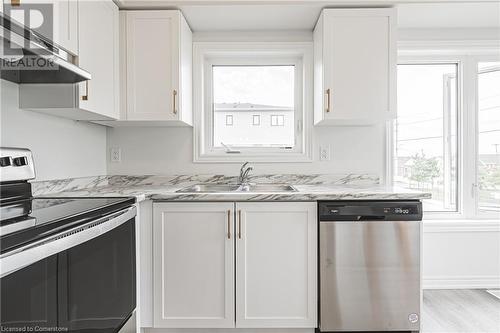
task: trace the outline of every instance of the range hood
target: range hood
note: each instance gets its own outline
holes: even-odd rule
[[[28,28],[17,23],[2,13],[0,13],[0,75],[2,79],[17,83],[77,83],[91,79],[91,74],[75,65],[75,57],[62,48],[56,45],[51,41]]]

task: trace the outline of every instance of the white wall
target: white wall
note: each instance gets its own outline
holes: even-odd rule
[[[106,174],[106,128],[102,126],[88,123],[75,121],[34,112],[21,110],[18,107],[18,85],[4,80],[0,80],[1,109],[0,114],[0,146],[30,148],[34,155],[37,181],[75,177],[93,176]]]
[[[237,175],[240,163],[235,164],[227,163],[193,163],[193,139],[192,128],[178,127],[162,128],[157,126],[148,128],[108,128],[108,148],[119,147],[122,151],[122,163],[108,163],[108,174],[173,174],[206,173],[222,173],[230,175]],[[385,130],[384,126],[369,127],[317,127],[313,129],[314,144],[313,153],[314,161],[310,163],[294,163],[254,164],[254,173],[368,173],[383,176],[384,166]],[[330,145],[331,153],[331,161],[319,161],[319,145]]]
[[[423,288],[443,289],[448,288],[454,289],[465,288],[500,288],[500,221],[425,221],[424,226],[423,249]]]

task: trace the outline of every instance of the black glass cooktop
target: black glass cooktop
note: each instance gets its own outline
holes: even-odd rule
[[[135,198],[55,198],[41,197],[28,200],[17,201],[1,207],[0,212],[0,245],[1,253],[3,253],[37,240],[65,230],[131,206],[135,202]]]

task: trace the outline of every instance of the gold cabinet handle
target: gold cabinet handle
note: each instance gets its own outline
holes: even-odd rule
[[[81,98],[83,101],[87,101],[89,96],[89,80],[86,80],[86,82],[85,95],[82,95]]]
[[[10,3],[11,1],[11,5],[12,7],[16,6],[20,6],[21,4],[21,0],[11,0]]]
[[[325,92],[327,97],[327,103],[326,112],[329,113],[330,111],[330,104],[331,100],[330,102],[331,94],[329,87]]]
[[[229,241],[231,238],[231,226],[230,228],[231,222],[231,210],[227,210],[227,237]]]
[[[174,89],[173,92],[173,113],[176,114],[177,114],[176,103],[177,90]]]
[[[238,210],[238,237],[239,239],[243,238],[241,236],[241,210]]]

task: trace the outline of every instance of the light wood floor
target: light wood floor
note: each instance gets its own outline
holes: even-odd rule
[[[500,300],[484,290],[424,290],[422,322],[422,332],[427,333],[446,333],[465,332],[478,333],[489,332],[500,333]]]

